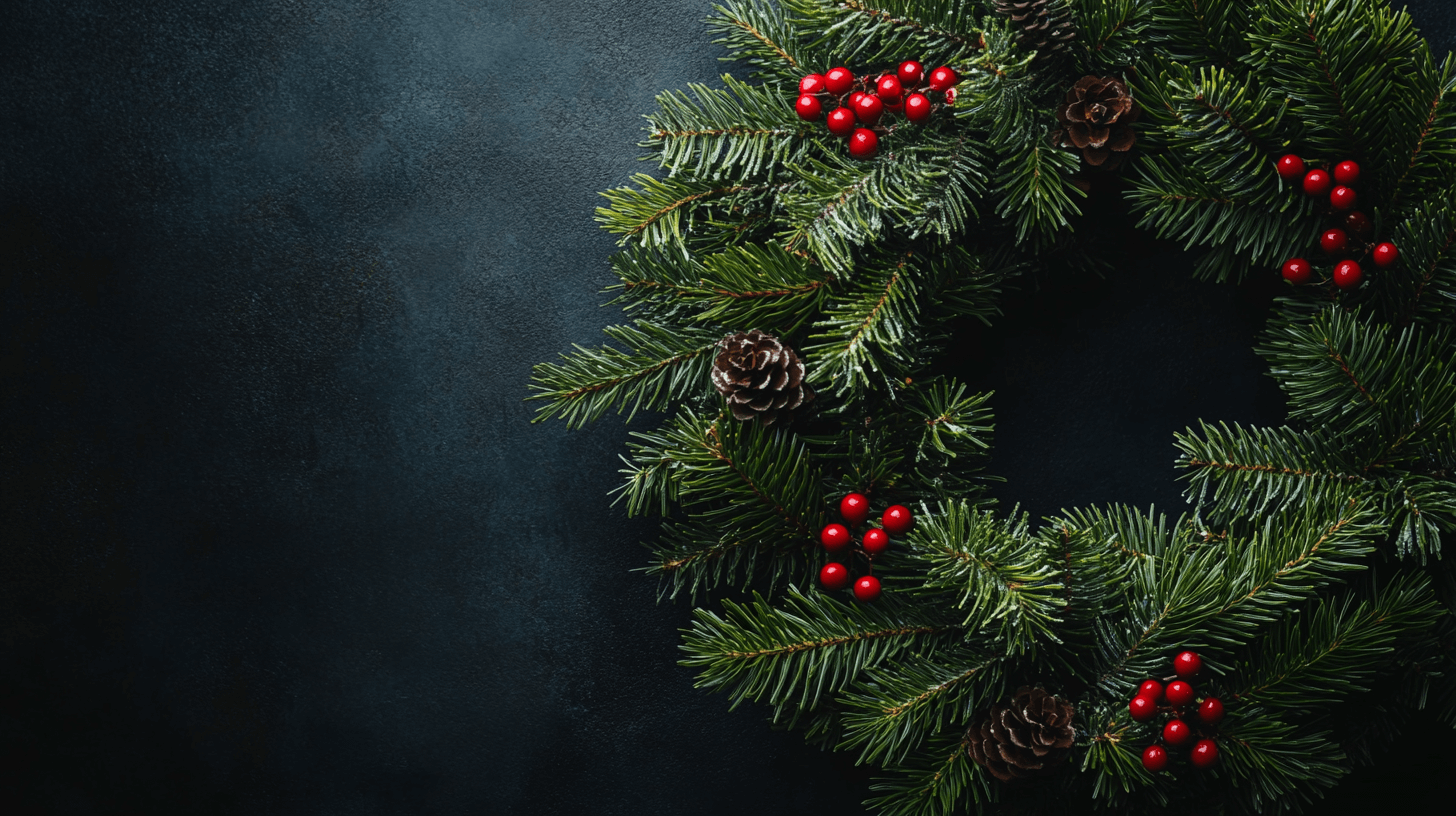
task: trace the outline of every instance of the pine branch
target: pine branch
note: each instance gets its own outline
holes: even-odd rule
[[[846,604],[819,590],[804,591],[790,585],[777,609],[756,593],[747,605],[725,600],[723,616],[701,608],[694,610],[694,623],[685,635],[682,649],[689,655],[679,663],[699,670],[697,687],[726,691],[737,705],[744,700],[768,703],[776,708],[775,720],[785,704],[805,708],[815,708],[823,698],[845,689],[864,671],[910,650],[928,654],[948,642],[944,635],[954,635],[957,628],[887,598],[874,605]]]
[[[758,0],[728,0],[724,4],[715,6],[715,13],[708,19],[709,31],[717,36],[714,42],[725,46],[732,54],[725,60],[745,62],[753,68],[753,78],[776,84],[781,88],[796,87],[799,77],[812,72],[822,72],[832,66],[820,64],[801,41],[785,3]]]
[[[1223,697],[1243,705],[1259,705],[1273,710],[1307,712],[1332,705],[1369,688],[1372,680],[1390,665],[1398,639],[1410,632],[1423,632],[1434,626],[1441,612],[1427,577],[1406,573],[1383,585],[1375,599],[1357,603],[1349,596],[1320,601],[1301,614],[1288,616],[1261,634],[1235,662],[1235,674],[1227,681],[1231,688]]]
[[[698,84],[688,85],[693,97],[684,92],[667,92],[657,96],[658,110],[649,116],[648,140],[641,144],[660,153],[660,163],[673,176],[684,173],[699,179],[750,179],[770,172],[778,166],[802,161],[812,137],[821,134],[821,129],[798,118],[793,109],[793,98],[774,86],[752,86],[725,74],[723,91]]]
[[[1048,241],[1060,230],[1070,228],[1069,217],[1079,212],[1072,196],[1085,197],[1085,193],[1072,185],[1068,177],[1079,168],[1079,159],[1075,154],[1050,147],[1044,138],[1026,142],[1017,153],[1003,157],[1002,168],[996,179],[996,187],[1001,199],[996,209],[997,215],[1013,223],[1017,241]]]
[[[597,221],[608,231],[622,236],[618,244],[634,243],[647,247],[670,245],[681,247],[698,221],[697,212],[707,206],[719,209],[762,206],[761,199],[770,199],[792,188],[792,183],[778,184],[763,183],[743,184],[724,183],[714,179],[687,180],[672,178],[659,180],[645,174],[636,174],[632,180],[639,186],[616,188],[602,193],[611,205],[597,209]]]
[[[1292,809],[1321,797],[1349,770],[1346,759],[1336,740],[1329,733],[1285,724],[1264,710],[1250,709],[1241,714],[1231,713],[1220,727],[1220,766],[1228,776],[1230,797],[1247,812],[1257,813],[1275,807]]]
[[[887,769],[896,775],[879,777],[870,787],[879,794],[864,804],[883,816],[953,816],[995,800],[995,793],[991,781],[983,769],[971,760],[959,735],[931,739],[908,759]]]
[[[874,376],[884,382],[897,377],[912,363],[907,347],[913,347],[921,311],[915,264],[909,255],[870,266],[861,266],[851,287],[831,300],[805,349],[810,362],[809,379],[815,383],[838,394],[872,387]]]
[[[911,538],[913,558],[924,563],[926,588],[954,592],[956,607],[964,612],[963,626],[980,634],[979,642],[996,643],[1010,655],[1030,652],[1039,638],[1055,639],[1052,629],[1062,606],[1062,584],[1057,581],[1061,574],[1038,539],[1029,534],[1027,515],[1000,520],[990,511],[979,511],[963,501],[940,505],[937,511],[923,516]]]
[[[658,410],[684,394],[708,388],[708,370],[720,335],[714,331],[664,326],[641,319],[632,325],[607,327],[606,335],[627,347],[626,351],[607,346],[591,349],[577,346],[574,354],[562,355],[562,363],[540,363],[533,369],[530,400],[547,400],[533,421],[538,422],[558,416],[566,420],[570,427],[579,427],[616,407],[619,413],[627,413],[629,421],[640,410]]]
[[[1212,65],[1232,70],[1249,49],[1242,36],[1246,23],[1256,13],[1253,0],[1154,0],[1150,5],[1149,38],[1156,48],[1164,52],[1175,62],[1193,66]]]
[[[815,27],[824,33],[814,46],[840,55],[844,64],[875,66],[898,61],[912,55],[930,67],[946,63],[958,69],[982,46],[980,26],[975,13],[979,4],[973,0],[846,0],[836,3],[799,0],[789,3],[812,20]]]
[[[845,737],[842,748],[861,747],[860,762],[879,761],[894,763],[903,760],[930,735],[952,726],[965,727],[971,715],[990,701],[1005,695],[1005,669],[1009,658],[1004,653],[962,647],[935,654],[909,656],[890,669],[869,670],[869,681],[843,693]]]

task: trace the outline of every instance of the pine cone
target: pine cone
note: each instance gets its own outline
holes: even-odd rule
[[[744,421],[756,418],[765,426],[781,423],[786,425],[792,422],[794,410],[813,400],[813,390],[804,380],[805,367],[793,350],[775,337],[757,330],[730,336],[719,342],[720,352],[715,360],[711,376],[715,388],[724,395],[735,418]]]
[[[1137,120],[1140,110],[1126,85],[1115,77],[1100,78],[1088,75],[1079,80],[1066,95],[1064,104],[1058,107],[1057,118],[1064,127],[1053,135],[1053,145],[1080,149],[1085,160],[1092,165],[1112,169],[1119,165],[1136,142],[1136,136],[1130,124]]]
[[[1006,782],[1032,776],[1054,767],[1065,759],[1073,742],[1074,730],[1071,724],[1074,712],[1073,705],[1049,694],[1041,688],[1021,687],[1010,703],[997,703],[988,714],[966,732],[965,743],[973,760],[986,768],[995,777]]]
[[[1036,50],[1036,62],[1043,61],[1065,48],[1077,35],[1071,20],[1069,9],[1061,0],[996,0],[995,8],[998,13],[1009,17],[1018,28],[1017,41],[1022,46]]]

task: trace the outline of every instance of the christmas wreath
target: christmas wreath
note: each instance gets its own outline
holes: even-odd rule
[[[608,192],[598,219],[625,247],[613,260],[617,299],[634,320],[606,330],[614,345],[578,350],[534,372],[541,414],[579,425],[611,411],[665,413],[661,426],[633,433],[619,496],[629,512],[663,516],[649,567],[667,594],[700,602],[682,647],[704,686],[773,707],[773,719],[885,769],[870,805],[885,814],[1164,808],[1176,802],[1251,813],[1296,808],[1320,796],[1356,763],[1375,761],[1402,716],[1456,725],[1456,575],[1441,551],[1456,525],[1456,59],[1437,63],[1407,15],[1374,0],[728,0],[709,24],[750,77],[660,95],[645,141],[663,170]],[[1176,519],[1123,506],[1080,509],[1040,521],[996,507],[985,492],[992,403],[944,373],[940,354],[964,320],[992,320],[1000,291],[1060,268],[1107,265],[1095,238],[1075,229],[1091,188],[1120,185],[1143,229],[1204,251],[1192,274],[1219,282],[1280,274],[1287,283],[1256,349],[1289,399],[1289,425],[1267,428],[1208,422],[1175,438],[1192,511]],[[713,602],[723,589],[750,593]]]

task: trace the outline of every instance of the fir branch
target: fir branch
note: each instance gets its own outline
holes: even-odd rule
[[[715,6],[715,13],[708,19],[709,31],[717,36],[714,42],[726,46],[731,53],[727,60],[746,62],[754,68],[752,77],[796,88],[798,78],[808,72],[825,70],[830,66],[819,64],[804,47],[783,3],[758,0],[728,0],[724,4]]]
[[[964,812],[967,806],[976,807],[994,799],[991,780],[982,768],[971,760],[959,736],[944,736],[930,740],[906,760],[886,768],[896,775],[879,777],[870,788],[880,794],[867,801],[865,805],[886,816],[951,816]]]
[[[871,65],[902,59],[907,54],[913,54],[928,65],[947,64],[957,67],[984,45],[975,12],[976,0],[848,0],[832,4],[809,0],[790,2],[823,33],[814,45],[839,55],[843,62]]]
[[[963,726],[987,701],[1001,697],[1005,690],[1004,668],[1009,659],[1005,654],[961,647],[938,654],[908,656],[891,669],[883,668],[869,671],[869,681],[844,693],[844,748],[861,746],[861,761],[899,762],[923,743],[927,736],[953,724]]]
[[[791,585],[777,609],[756,593],[747,605],[725,600],[723,617],[701,608],[694,610],[694,623],[685,635],[682,648],[688,655],[680,664],[700,670],[696,686],[727,691],[736,705],[747,699],[780,707],[786,703],[805,708],[815,708],[821,699],[847,687],[864,671],[909,650],[934,650],[942,635],[956,631],[954,626],[932,620],[906,606],[889,601],[871,606],[845,604],[818,590],[806,593]]]
[[[629,421],[640,410],[658,410],[685,393],[707,388],[711,353],[721,336],[714,331],[674,328],[640,320],[631,325],[608,327],[605,331],[610,338],[626,346],[626,351],[607,346],[591,349],[577,346],[574,354],[562,355],[562,363],[540,363],[533,369],[530,400],[547,400],[533,421],[538,422],[558,416],[577,428],[616,407],[619,413],[627,413]]]
[[[820,131],[797,117],[790,97],[771,87],[754,86],[724,75],[725,88],[719,91],[700,84],[688,85],[693,97],[684,92],[667,92],[657,96],[658,110],[649,116],[648,140],[641,144],[660,153],[660,163],[672,176],[687,172],[696,178],[729,178],[742,179],[755,177],[783,164],[801,161],[812,137]]]

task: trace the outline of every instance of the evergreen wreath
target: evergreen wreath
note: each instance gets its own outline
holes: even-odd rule
[[[664,171],[609,191],[598,219],[625,247],[613,260],[616,299],[635,319],[606,331],[615,345],[580,349],[534,371],[541,414],[579,426],[608,412],[667,412],[665,423],[633,434],[619,495],[629,513],[663,516],[650,567],[666,594],[702,602],[682,645],[703,686],[771,706],[774,720],[885,769],[870,805],[880,813],[1159,811],[1171,804],[1233,812],[1295,811],[1323,794],[1356,763],[1373,762],[1405,719],[1456,724],[1456,574],[1441,551],[1456,525],[1456,59],[1437,63],[1407,15],[1371,0],[726,0],[709,25],[752,78],[661,94],[644,141]],[[936,371],[955,320],[992,320],[1001,288],[1059,266],[1100,266],[1096,239],[1074,230],[1089,188],[1119,178],[1143,229],[1205,251],[1193,274],[1220,282],[1280,273],[1289,281],[1257,348],[1289,400],[1289,425],[1269,429],[1208,422],[1175,438],[1193,512],[1173,520],[1126,506],[1080,509],[1041,521],[997,508],[985,493],[992,420],[989,398]],[[705,595],[722,588],[752,591],[711,609]],[[885,511],[882,527],[865,527],[872,507]]]

